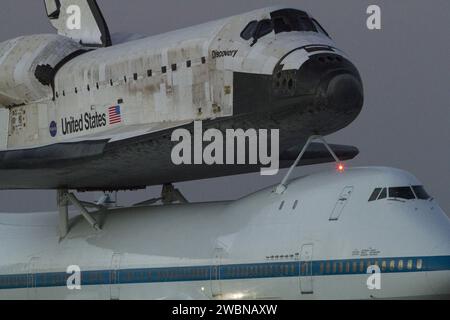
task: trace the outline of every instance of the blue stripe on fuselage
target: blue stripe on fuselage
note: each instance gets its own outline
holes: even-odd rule
[[[107,270],[82,271],[81,275],[82,285],[99,285],[180,282],[251,279],[288,277],[361,275],[366,273],[367,267],[371,265],[378,265],[383,273],[425,272],[450,270],[450,256],[429,256],[425,257],[371,258],[336,260],[325,260],[306,262],[302,261],[270,262],[246,264],[235,264],[216,266],[212,265],[206,266],[196,266]],[[47,273],[0,275],[0,290],[10,289],[56,287],[65,287],[69,276],[66,272]]]

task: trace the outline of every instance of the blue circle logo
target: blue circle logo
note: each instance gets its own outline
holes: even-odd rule
[[[57,125],[55,121],[52,121],[50,124],[49,128],[50,134],[53,138],[54,137],[57,135]]]

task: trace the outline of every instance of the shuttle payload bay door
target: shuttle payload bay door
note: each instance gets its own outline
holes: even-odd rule
[[[353,192],[354,188],[353,186],[346,186],[342,191],[330,216],[329,220],[332,221],[337,221],[341,215],[351,196]]]
[[[313,254],[313,244],[306,244],[302,246],[301,252],[300,269],[300,289],[302,295],[309,294],[314,294],[313,287],[313,270],[312,266]]]

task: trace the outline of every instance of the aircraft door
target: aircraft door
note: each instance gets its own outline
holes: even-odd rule
[[[27,299],[30,300],[35,300],[38,298],[37,291],[36,273],[37,273],[39,258],[37,257],[32,257],[28,265],[27,276]]]
[[[313,244],[304,244],[301,249],[300,268],[300,289],[302,295],[309,294],[313,294],[313,277],[312,279],[313,273],[312,265],[313,251]]]
[[[222,260],[224,248],[216,248],[214,251],[213,258],[213,262],[211,266],[211,292],[212,298],[219,298],[222,293],[220,271],[220,267]]]
[[[346,186],[342,191],[334,208],[330,216],[329,221],[337,221],[341,215],[343,211],[353,192],[354,187],[352,186]]]
[[[110,299],[113,300],[119,300],[120,298],[120,274],[119,276],[120,270],[122,254],[114,253],[111,260],[110,281]]]

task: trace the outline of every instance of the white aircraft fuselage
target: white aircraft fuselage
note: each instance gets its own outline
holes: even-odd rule
[[[408,173],[393,168],[349,168],[345,173],[325,172],[293,180],[282,195],[273,192],[273,188],[260,191],[236,201],[226,202],[140,207],[112,210],[96,218],[102,222],[102,231],[95,231],[80,217],[73,218],[69,234],[63,239],[59,239],[56,213],[26,215],[0,215],[0,299],[279,299],[341,299],[440,298],[450,296],[450,221],[436,202],[428,196],[417,179]],[[81,269],[81,290],[69,290],[67,286],[67,268],[74,265]],[[367,269],[377,265],[381,272],[377,286],[369,291]]]

